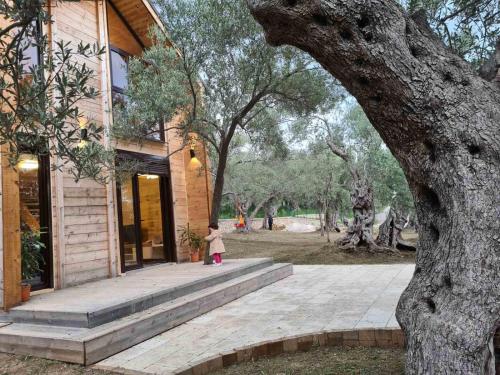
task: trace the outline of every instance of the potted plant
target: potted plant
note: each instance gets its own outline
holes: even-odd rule
[[[180,238],[181,245],[186,245],[189,247],[190,251],[191,262],[199,262],[199,255],[203,242],[203,237],[202,237],[190,230],[189,225],[183,227]]]
[[[21,271],[22,275],[21,290],[21,294],[22,302],[25,302],[29,300],[31,291],[31,285],[27,282],[32,279],[42,271],[40,267],[44,262],[42,252],[45,246],[40,240],[40,233],[30,231],[22,232],[21,241]]]

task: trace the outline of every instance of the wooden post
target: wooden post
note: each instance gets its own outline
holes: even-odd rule
[[[7,310],[17,305],[21,302],[21,247],[20,224],[20,206],[19,177],[18,173],[9,164],[8,159],[4,154],[1,159],[2,175],[2,194],[3,236],[3,258],[4,292],[4,309]],[[8,146],[3,145],[3,151]]]
[[[108,62],[110,61],[110,55],[108,33],[107,12],[106,3],[96,0],[96,14],[99,37],[99,47],[106,47],[105,57],[101,59],[100,71],[101,83],[101,94],[103,113],[103,125],[104,129],[103,142],[106,149],[112,149],[112,142],[110,137],[112,120],[112,103],[110,67]],[[109,276],[114,277],[121,273],[121,255],[119,249],[119,234],[118,217],[116,191],[116,182],[113,178],[106,186],[107,206],[107,212],[109,251]]]
[[[2,159],[1,150],[1,145],[0,147],[0,310],[4,308],[4,276],[3,269],[4,271],[3,260],[3,212],[3,198],[2,200],[3,192],[2,176],[1,157]]]

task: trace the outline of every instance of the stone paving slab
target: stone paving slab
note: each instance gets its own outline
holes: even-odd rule
[[[395,264],[391,265],[313,266],[294,266],[294,275],[243,297],[98,363],[96,367],[115,371],[121,373],[174,374],[185,368],[241,347],[254,345],[260,343],[305,334],[325,331],[376,328],[399,328],[394,313],[400,295],[411,279],[414,269],[413,264]]]

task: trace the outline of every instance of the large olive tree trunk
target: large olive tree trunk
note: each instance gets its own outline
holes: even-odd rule
[[[408,351],[406,369],[408,374],[493,374],[492,338],[500,320],[500,193],[500,87],[479,77],[466,62],[452,53],[434,35],[419,15],[410,16],[393,0],[247,0],[253,15],[264,27],[268,41],[274,45],[287,44],[296,46],[310,53],[355,96],[370,120],[403,168],[415,200],[419,226],[419,238],[415,274],[400,300],[397,310],[397,317],[406,335]]]

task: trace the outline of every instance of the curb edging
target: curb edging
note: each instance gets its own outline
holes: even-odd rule
[[[284,353],[292,353],[309,351],[312,347],[334,346],[357,347],[402,348],[405,346],[405,339],[402,330],[397,328],[391,329],[390,328],[380,329],[340,330],[319,332],[285,337],[275,340],[265,341],[227,351],[199,361],[189,363],[186,367],[176,369],[172,374],[181,375],[205,375],[217,370],[236,364],[250,361],[265,357],[274,357]]]

